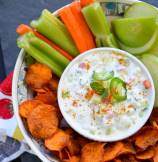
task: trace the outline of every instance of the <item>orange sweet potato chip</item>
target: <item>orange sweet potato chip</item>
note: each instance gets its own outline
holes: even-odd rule
[[[37,63],[33,64],[31,64],[28,68],[28,70],[25,76],[25,80],[27,84],[28,85],[32,88],[35,89],[39,89],[46,85],[47,84],[48,84],[52,77],[52,73],[50,68],[43,64]]]
[[[133,146],[130,142],[123,142],[122,141],[123,145],[118,155],[119,157],[119,155],[130,154],[135,154],[136,152]]]
[[[117,158],[112,161],[116,162],[123,162],[118,158]]]
[[[46,86],[41,87],[43,88],[32,88],[32,90],[38,93],[45,93],[50,91],[50,89]]]
[[[39,105],[43,103],[41,101],[32,99],[33,100],[27,100],[21,103],[19,107],[19,112],[22,117],[27,118],[31,111]]]
[[[68,150],[67,152],[67,148],[65,148],[59,151],[52,151],[53,155],[54,155],[58,158],[63,161],[70,159],[70,156]]]
[[[36,97],[34,98],[37,100],[39,100],[46,104],[53,105],[57,105],[57,95],[50,91],[49,92],[43,93],[38,93]]]
[[[76,155],[78,155],[80,152],[81,148],[77,140],[71,138],[68,143],[67,147],[69,151],[71,156]]]
[[[158,108],[154,108],[152,113],[150,117],[150,118],[151,124],[153,120],[154,121],[158,124]]]
[[[108,161],[112,160],[118,156],[123,147],[123,143],[121,142],[116,142],[114,143],[113,143],[107,146],[105,146],[104,157],[104,162],[107,161]]]
[[[128,154],[135,154],[135,150],[133,146],[130,142],[123,142],[119,141],[121,142],[116,142],[112,144],[108,145],[110,146],[105,147],[104,156],[104,161],[108,161],[112,160],[118,156]]]
[[[65,131],[65,133],[66,133],[71,136],[73,137],[75,133],[73,129],[69,128],[68,127]]]
[[[49,150],[56,151],[60,151],[68,145],[70,138],[71,137],[62,130],[58,129],[55,134],[51,137],[45,140],[45,145]]]
[[[121,162],[140,162],[140,160],[137,160],[134,155],[125,155],[127,156],[123,156],[121,159]]]
[[[57,91],[59,80],[57,77],[53,76],[51,80],[49,81],[48,86],[52,91]]]
[[[154,149],[151,147],[146,150],[142,152],[137,153],[136,158],[141,160],[145,160],[153,158],[154,154]]]
[[[84,146],[81,151],[81,157],[80,162],[104,162],[103,156],[104,154],[104,145],[106,144],[97,142],[91,142],[93,143],[89,143]]]
[[[27,119],[28,126],[29,130],[34,137],[37,138],[45,139],[51,137],[56,131],[58,126],[59,120],[58,120],[56,108],[50,105],[45,104],[41,104],[34,109],[32,111],[29,115]]]
[[[138,147],[143,150],[147,149],[150,145],[151,146],[155,145],[158,140],[158,129],[154,128],[156,127],[150,126],[145,126],[145,127],[141,129],[140,133],[137,134],[135,138],[135,145]]]
[[[80,157],[78,156],[74,156],[70,157],[71,158],[63,161],[65,162],[80,162]]]
[[[90,143],[90,140],[87,139],[81,136],[78,136],[76,140],[77,140],[81,147],[83,147],[87,144]]]
[[[158,162],[158,143],[157,143],[154,148],[154,155],[153,160],[154,162]]]

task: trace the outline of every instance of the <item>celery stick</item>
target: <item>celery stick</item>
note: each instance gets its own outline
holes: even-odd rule
[[[66,34],[68,33],[67,30],[67,29],[63,22],[61,21],[54,15],[49,11],[46,9],[45,8],[42,12],[43,16],[50,21],[51,21],[55,24]]]
[[[83,8],[82,11],[82,12],[87,23],[92,32],[96,38],[96,43],[98,47],[103,46],[108,46],[117,47],[117,44],[113,37],[111,36],[112,34],[110,30],[110,27],[106,17],[99,3],[96,2]],[[112,40],[110,39],[113,38]],[[110,34],[110,38],[109,36]]]
[[[42,52],[53,60],[57,63],[59,63],[62,67],[67,68],[65,67],[69,64],[69,60],[62,55],[57,51],[54,49],[49,45],[35,36],[33,33],[28,33],[30,36],[28,40],[30,44]]]
[[[57,64],[51,59],[46,55],[36,48],[31,45],[28,40],[29,39],[29,35],[26,36],[26,35],[23,36],[18,38],[17,40],[17,44],[19,48],[24,48],[24,50],[36,60],[41,63],[45,64],[52,69],[55,74],[60,77],[62,74],[62,73],[64,70],[62,67]]]
[[[37,30],[39,32],[45,36],[49,39],[51,40],[62,48],[69,53],[74,56],[78,55],[79,53],[72,39],[65,26],[58,18],[54,18],[50,13],[45,10],[44,10],[41,15],[39,19],[35,20],[34,19],[31,23],[31,26]]]

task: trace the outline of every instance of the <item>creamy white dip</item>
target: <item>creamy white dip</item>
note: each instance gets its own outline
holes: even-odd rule
[[[96,135],[101,137],[110,136],[120,136],[124,133],[130,131],[139,124],[144,116],[148,111],[149,106],[153,87],[146,88],[143,81],[149,81],[148,75],[144,73],[141,66],[130,58],[120,53],[113,51],[101,51],[99,52],[94,52],[91,54],[81,58],[81,59],[71,66],[67,72],[65,77],[63,78],[61,88],[60,86],[61,91],[59,92],[61,96],[62,110],[71,118],[71,122],[75,123],[79,127],[85,131],[92,135]],[[115,99],[112,95],[109,87],[112,79],[116,77],[120,79],[125,83],[126,87],[126,99],[120,101]],[[93,77],[94,73],[109,73],[113,71],[113,75],[111,79],[100,81],[96,81],[100,84],[107,90],[108,94],[104,97],[98,94],[91,88],[90,84],[95,81]]]

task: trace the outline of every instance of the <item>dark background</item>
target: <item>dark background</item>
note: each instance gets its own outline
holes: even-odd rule
[[[54,11],[64,5],[67,4],[73,0],[0,0],[0,80],[2,80],[5,76],[7,74],[11,71],[13,70],[16,60],[17,57],[20,50],[20,49],[17,48],[16,43],[17,34],[15,32],[16,28],[20,23],[24,23],[29,24],[29,23],[32,19],[36,19],[40,14],[42,9],[46,8],[50,10],[50,11]],[[37,157],[24,153],[21,157],[13,161],[16,162],[20,161],[25,162],[39,162],[41,161],[37,159]],[[144,1],[152,4],[158,7],[158,0],[144,0]]]

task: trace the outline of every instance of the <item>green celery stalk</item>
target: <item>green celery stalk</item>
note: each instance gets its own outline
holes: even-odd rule
[[[45,18],[50,21],[51,21],[55,24],[66,34],[68,33],[67,30],[67,29],[63,22],[59,20],[56,16],[52,15],[52,13],[46,9],[45,8],[42,12],[44,17]]]
[[[114,47],[118,47],[118,46],[112,33],[111,33],[109,24],[105,15],[100,4],[101,3],[96,2],[87,6],[82,9],[82,12],[87,23],[92,32],[96,38],[96,41],[97,47],[106,46]]]
[[[39,32],[45,36],[49,39],[51,40],[62,48],[69,53],[74,56],[78,55],[79,53],[72,39],[65,26],[58,18],[53,15],[47,10],[43,10],[41,15],[39,19],[35,20],[34,19],[31,23],[31,26],[37,30]]]
[[[26,34],[22,36],[17,39],[17,44],[19,48],[23,48],[27,53],[27,54],[31,55],[34,59],[43,64],[45,64],[52,69],[55,74],[60,77],[61,76],[63,71],[64,71],[64,68],[59,65],[44,53],[40,50],[36,48],[32,45],[29,43],[29,39],[33,37],[32,36],[29,32],[28,34]]]
[[[59,63],[62,67],[66,68],[66,67],[69,63],[70,61],[62,55],[57,51],[54,49],[49,45],[42,40],[38,38],[32,33],[26,33],[30,35],[29,36],[28,40],[30,44],[39,50],[44,53],[53,60],[57,63]]]

